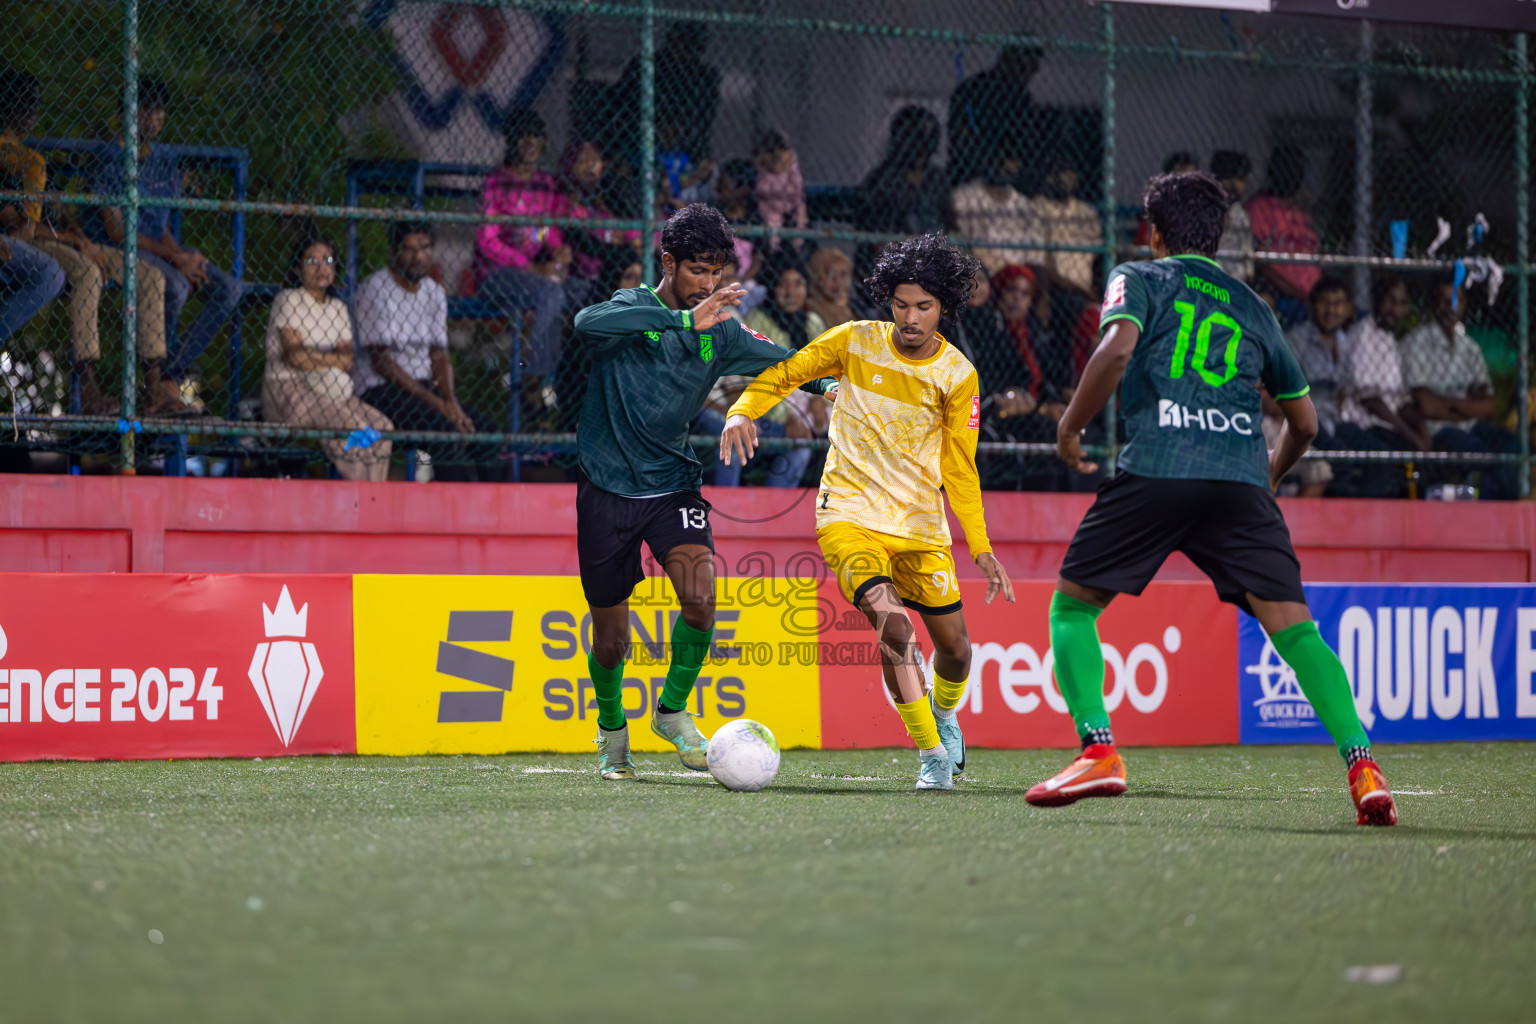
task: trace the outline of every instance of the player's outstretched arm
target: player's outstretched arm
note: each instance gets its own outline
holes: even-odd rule
[[[1140,337],[1140,327],[1131,319],[1121,319],[1112,323],[1086,365],[1079,385],[1058,424],[1058,456],[1075,470],[1085,474],[1096,472],[1099,465],[1084,460],[1080,436],[1083,429],[1104,407],[1118,386]]]
[[[940,465],[942,483],[950,506],[961,523],[972,555],[988,582],[985,602],[990,603],[1000,592],[1011,604],[1015,600],[1012,584],[1006,571],[992,553],[985,523],[980,481],[975,459],[979,433],[979,388],[974,371],[964,384],[946,398]]]
[[[787,350],[743,329],[730,355],[721,368],[722,373],[758,374],[728,411],[726,426],[721,436],[720,459],[730,466],[733,453],[745,462],[757,449],[757,432],[754,422],[795,389],[820,378],[841,377],[847,345],[847,328],[837,328],[823,334],[798,352],[785,358]]]
[[[1308,395],[1276,401],[1286,421],[1275,449],[1271,455],[1270,464],[1270,486],[1272,491],[1278,489],[1280,483],[1306,452],[1318,432],[1318,421],[1312,401]]]

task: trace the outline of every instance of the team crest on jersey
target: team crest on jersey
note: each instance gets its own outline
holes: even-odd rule
[[[700,335],[700,351],[701,359],[707,363],[711,361],[713,352],[712,341],[712,335],[709,333],[704,333]]]
[[[1125,302],[1126,288],[1126,281],[1124,276],[1118,276],[1111,282],[1106,292],[1101,310],[1101,317],[1108,314],[1115,306],[1121,305]]]
[[[968,423],[969,429],[979,429],[980,416],[981,399],[979,395],[972,395],[972,405],[971,414]]]

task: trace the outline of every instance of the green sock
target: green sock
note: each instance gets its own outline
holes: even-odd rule
[[[1053,596],[1050,608],[1050,633],[1057,684],[1072,716],[1080,738],[1085,746],[1091,743],[1113,744],[1113,738],[1103,700],[1104,664],[1096,622],[1101,609],[1058,591]]]
[[[598,724],[603,729],[612,731],[624,728],[627,720],[624,712],[622,698],[622,686],[625,663],[621,660],[614,668],[604,668],[589,651],[588,658],[589,675],[594,684],[598,709]]]
[[[1369,739],[1359,719],[1348,679],[1342,663],[1321,637],[1314,621],[1307,621],[1277,632],[1271,638],[1275,651],[1295,671],[1300,688],[1315,710],[1319,719],[1337,744],[1341,755],[1351,764],[1362,756],[1369,757]]]
[[[709,651],[713,633],[713,626],[706,630],[697,630],[680,617],[676,620],[671,636],[671,658],[659,704],[673,711],[685,710],[689,697]]]

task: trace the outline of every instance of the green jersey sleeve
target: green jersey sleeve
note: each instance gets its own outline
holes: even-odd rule
[[[1135,324],[1142,333],[1146,331],[1150,306],[1148,289],[1141,275],[1133,271],[1133,265],[1123,264],[1113,270],[1102,302],[1099,329],[1101,337],[1113,322],[1127,320]]]
[[[627,343],[647,343],[647,333],[681,329],[691,331],[691,315],[689,311],[674,311],[659,303],[637,301],[637,290],[617,291],[609,301],[586,307],[577,313],[574,322],[574,336],[585,344],[591,353],[600,355],[614,350]]]
[[[1266,305],[1267,322],[1261,327],[1261,336],[1264,341],[1265,364],[1261,374],[1261,380],[1267,392],[1276,400],[1291,400],[1307,395],[1310,389],[1299,363],[1292,352],[1272,311]]]

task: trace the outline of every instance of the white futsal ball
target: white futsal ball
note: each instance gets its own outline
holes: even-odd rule
[[[707,751],[708,770],[718,782],[729,790],[752,792],[764,789],[774,778],[780,765],[780,751],[775,738],[765,726],[753,720],[737,719],[718,729],[709,739]]]

